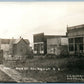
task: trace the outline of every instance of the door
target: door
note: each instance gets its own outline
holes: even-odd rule
[[[41,45],[37,44],[37,54],[40,54],[40,46]]]
[[[75,54],[79,56],[80,52],[80,46],[81,45],[77,44],[75,46]]]

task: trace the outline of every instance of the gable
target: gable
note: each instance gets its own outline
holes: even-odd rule
[[[27,43],[26,42],[24,39],[22,39],[17,43],[14,44],[20,45],[18,44],[23,45],[30,45]]]
[[[21,38],[20,39],[16,39],[13,44],[17,44],[22,41],[26,43],[28,46],[29,44],[29,40]]]

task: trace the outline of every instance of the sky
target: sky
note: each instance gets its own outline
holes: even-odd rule
[[[10,38],[14,37],[15,38],[19,38],[20,36],[24,38],[29,39],[29,40],[32,46],[33,40],[33,34],[39,33],[43,32],[48,35],[65,35],[67,30],[67,25],[69,26],[73,26],[77,25],[84,24],[84,2],[0,2],[0,38]]]

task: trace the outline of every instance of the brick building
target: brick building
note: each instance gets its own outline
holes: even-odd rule
[[[69,45],[69,49],[67,50],[69,50],[69,54],[73,55],[71,54],[80,55],[80,54],[83,55],[84,51],[84,24],[81,25],[74,26],[70,27],[67,27],[67,33]]]
[[[34,54],[40,55],[41,54],[54,54],[58,55],[59,52],[60,54],[60,49],[58,49],[58,46],[67,45],[68,43],[67,37],[66,36],[56,35],[44,35],[44,33],[40,33],[38,34],[34,34],[33,38],[34,44]],[[63,44],[63,42],[64,42],[64,43]]]

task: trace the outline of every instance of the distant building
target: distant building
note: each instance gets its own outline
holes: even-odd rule
[[[67,53],[68,47],[68,38],[65,36],[56,36],[53,38],[48,38],[47,41],[47,54],[53,54],[58,55],[62,54]]]
[[[69,49],[67,50],[69,50],[69,54],[72,54],[79,55],[84,53],[84,23],[83,25],[79,25],[70,27],[67,27],[67,33],[69,45]]]
[[[43,54],[41,55],[49,54],[54,54],[58,55],[58,53],[62,52],[60,50],[62,49],[58,49],[58,46],[67,45],[68,45],[68,41],[66,36],[56,35],[44,35],[44,33],[40,33],[38,34],[34,34],[33,38],[34,44],[34,52],[33,50],[34,54],[39,55]]]
[[[41,34],[34,34],[33,37],[34,45],[34,49],[33,53],[35,54],[39,54],[37,55],[42,54],[46,54],[47,52],[47,41],[44,35],[44,33],[39,33]]]
[[[2,51],[3,49],[3,55],[7,55],[9,53],[9,49],[10,39],[0,39],[0,47]]]
[[[29,43],[30,45],[29,40],[21,38],[17,39],[0,39],[1,43],[1,50],[3,50],[3,53],[4,57],[10,56],[14,56],[21,57],[19,56],[23,57],[22,56],[24,57],[24,55],[26,55],[30,49],[29,45]]]

